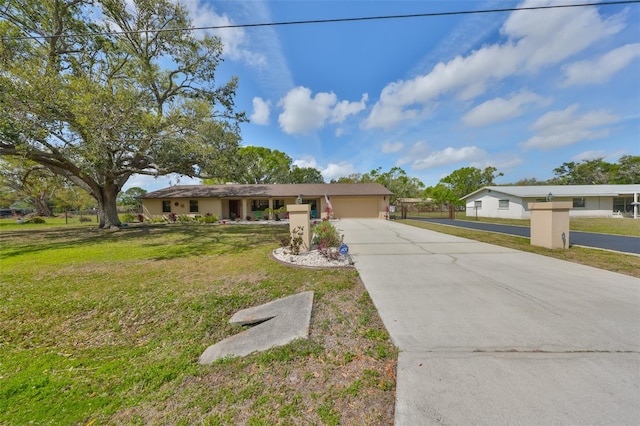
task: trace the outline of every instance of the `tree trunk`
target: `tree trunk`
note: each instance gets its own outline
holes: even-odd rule
[[[121,224],[118,215],[116,200],[118,191],[116,186],[112,184],[108,184],[102,188],[99,194],[97,194],[99,223],[99,228],[119,228]]]
[[[48,217],[52,216],[52,212],[48,204],[48,199],[46,198],[41,198],[39,197],[34,200],[33,200],[36,207],[37,215],[39,216]]]

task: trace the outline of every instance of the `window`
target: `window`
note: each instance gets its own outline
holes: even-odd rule
[[[483,208],[482,207],[482,202],[481,200],[478,200],[474,201],[474,208],[479,209]]]
[[[628,212],[633,210],[633,198],[631,197],[615,197],[617,198],[613,198],[613,211]]]
[[[198,200],[190,200],[189,203],[189,211],[192,213],[196,213],[199,211],[198,208]]]
[[[268,200],[252,200],[251,205],[251,210],[254,211],[263,211],[269,207],[269,203]]]
[[[499,208],[502,209],[509,209],[509,200],[499,200]]]
[[[278,209],[284,207],[284,205],[285,207],[284,200],[273,200],[273,207],[274,209]]]
[[[576,208],[584,208],[586,205],[585,198],[581,197],[582,198],[573,198],[573,207]]]
[[[171,201],[165,200],[163,200],[162,203],[162,212],[165,213],[171,212]]]

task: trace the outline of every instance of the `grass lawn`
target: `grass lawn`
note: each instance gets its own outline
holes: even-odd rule
[[[95,226],[14,225],[0,222],[0,424],[202,424],[219,425],[326,424],[392,424],[395,399],[395,374],[397,353],[354,269],[314,270],[293,268],[276,263],[269,255],[289,229],[281,226],[162,225],[135,226],[115,232],[97,230]],[[227,322],[236,311],[309,289],[316,292],[309,339],[244,358],[229,359],[202,367],[195,361],[207,346],[243,330]]]
[[[85,227],[97,227],[98,219],[94,216],[82,216],[82,222],[80,216],[72,216],[66,217],[62,216],[42,218],[46,221],[42,224],[26,223],[18,225],[16,223],[16,219],[12,218],[4,218],[0,219],[0,233],[2,230],[15,229],[39,229],[64,226],[71,226],[76,227],[80,226]]]

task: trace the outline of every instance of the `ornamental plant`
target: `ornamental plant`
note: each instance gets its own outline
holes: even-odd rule
[[[337,229],[328,220],[325,219],[314,227],[314,233],[312,243],[316,245],[319,252],[328,259],[336,259],[339,257],[339,253],[337,249],[343,242],[343,235],[340,235]]]

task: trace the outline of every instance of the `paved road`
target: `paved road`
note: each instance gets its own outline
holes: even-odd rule
[[[640,236],[625,236],[584,232],[570,231],[570,244],[603,249],[618,251],[627,253],[640,254]],[[495,232],[525,237],[530,238],[530,227],[487,223],[481,222],[441,219],[437,219],[414,217],[410,219],[426,221],[447,225]]]
[[[368,219],[344,219],[335,225],[343,232],[358,271],[393,341],[400,351],[398,359],[395,424],[399,426],[430,425],[637,425],[640,418],[640,279],[581,265],[426,230],[391,221]]]

